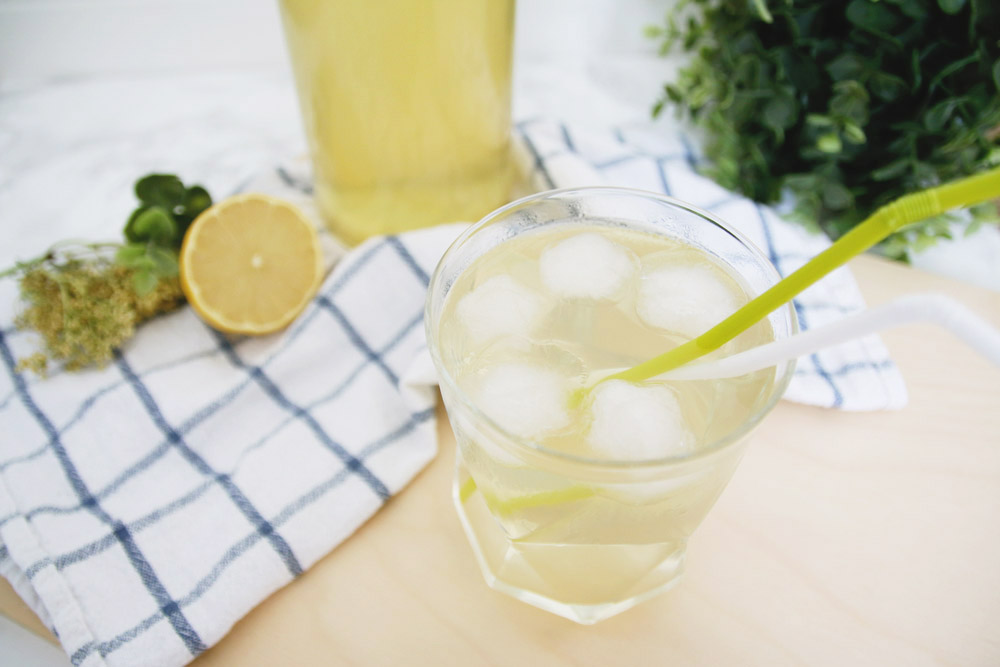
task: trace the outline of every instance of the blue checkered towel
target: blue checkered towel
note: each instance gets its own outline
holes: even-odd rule
[[[421,322],[424,291],[435,262],[462,227],[451,226],[371,240],[341,259],[308,309],[286,332],[268,337],[232,341],[206,327],[187,308],[147,323],[107,369],[76,374],[56,372],[46,380],[13,373],[15,359],[34,351],[35,338],[10,326],[16,293],[13,281],[0,281],[0,400],[0,571],[58,637],[76,665],[181,665],[217,641],[244,614],[336,546],[410,480],[435,455],[434,395]],[[827,244],[696,175],[681,137],[660,129],[636,128],[599,133],[536,121],[520,127],[537,176],[546,187],[612,183],[667,192],[717,212],[759,242],[786,273]],[[831,407],[871,409],[900,405],[905,399],[901,379],[876,338],[816,354],[802,363],[788,394],[793,399]],[[849,273],[842,270],[811,289],[797,304],[804,325],[818,325],[864,306]],[[309,208],[309,184],[299,163],[270,171],[251,188],[283,196]]]
[[[414,362],[423,346],[422,307],[427,280],[440,252],[458,232],[445,228],[408,238],[371,240],[341,261],[307,310],[284,334],[235,342],[208,328],[187,308],[148,323],[107,369],[77,374],[56,373],[46,380],[13,373],[15,359],[33,350],[34,336],[12,330],[8,321],[0,334],[0,433],[0,571],[59,638],[74,665],[182,665],[216,641],[246,612],[334,548],[411,479],[436,454],[433,378],[419,377]],[[0,312],[12,313],[13,283],[4,281]]]

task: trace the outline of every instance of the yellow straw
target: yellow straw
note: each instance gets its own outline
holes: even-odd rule
[[[665,353],[631,368],[609,376],[602,380],[616,379],[638,382],[657,376],[696,359],[722,346],[784,304],[826,275],[903,227],[960,206],[971,206],[1000,196],[1000,166],[984,172],[923,191],[906,195],[883,207],[800,268],[745,305],[713,328],[693,339]],[[587,390],[581,390],[573,401],[578,402]]]

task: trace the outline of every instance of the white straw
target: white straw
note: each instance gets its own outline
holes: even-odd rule
[[[658,379],[682,380],[716,379],[739,376],[765,368],[888,328],[918,322],[930,322],[943,326],[996,365],[1000,366],[1000,332],[965,306],[946,296],[933,293],[906,296],[827,325],[717,360],[691,363],[657,376]]]

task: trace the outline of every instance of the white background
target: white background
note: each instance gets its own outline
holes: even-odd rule
[[[276,0],[0,0],[0,66],[5,79],[65,78],[95,75],[139,73],[144,74],[226,68],[285,67],[287,63]],[[655,47],[641,36],[642,26],[661,20],[671,0],[522,0],[517,10],[518,59],[522,61],[564,56],[587,57],[614,54],[653,54]]]

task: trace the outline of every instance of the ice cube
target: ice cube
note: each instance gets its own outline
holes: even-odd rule
[[[650,326],[678,333],[689,338],[693,338],[703,333],[733,313],[746,302],[745,296],[735,283],[718,269],[709,264],[679,255],[672,261],[657,264],[644,270],[641,277],[636,304],[637,314],[642,321]]]
[[[647,460],[689,454],[695,446],[695,439],[685,421],[676,397],[669,388],[658,385],[638,385],[620,380],[609,380],[598,385],[593,391],[590,407],[592,421],[585,440],[595,451],[608,459],[621,460]]]
[[[509,275],[501,274],[488,279],[464,296],[457,305],[457,315],[475,342],[482,343],[507,335],[528,335],[538,324],[549,308],[544,297],[517,281]]]
[[[490,367],[478,378],[472,391],[475,403],[486,415],[511,434],[525,438],[540,438],[565,428],[570,424],[569,395],[573,383],[566,377],[554,370],[524,362],[509,362]]]
[[[589,232],[575,235],[546,248],[541,255],[539,262],[539,271],[542,282],[550,292],[560,297],[593,300],[613,300],[620,298],[636,271],[636,260],[629,250],[597,233]]]

